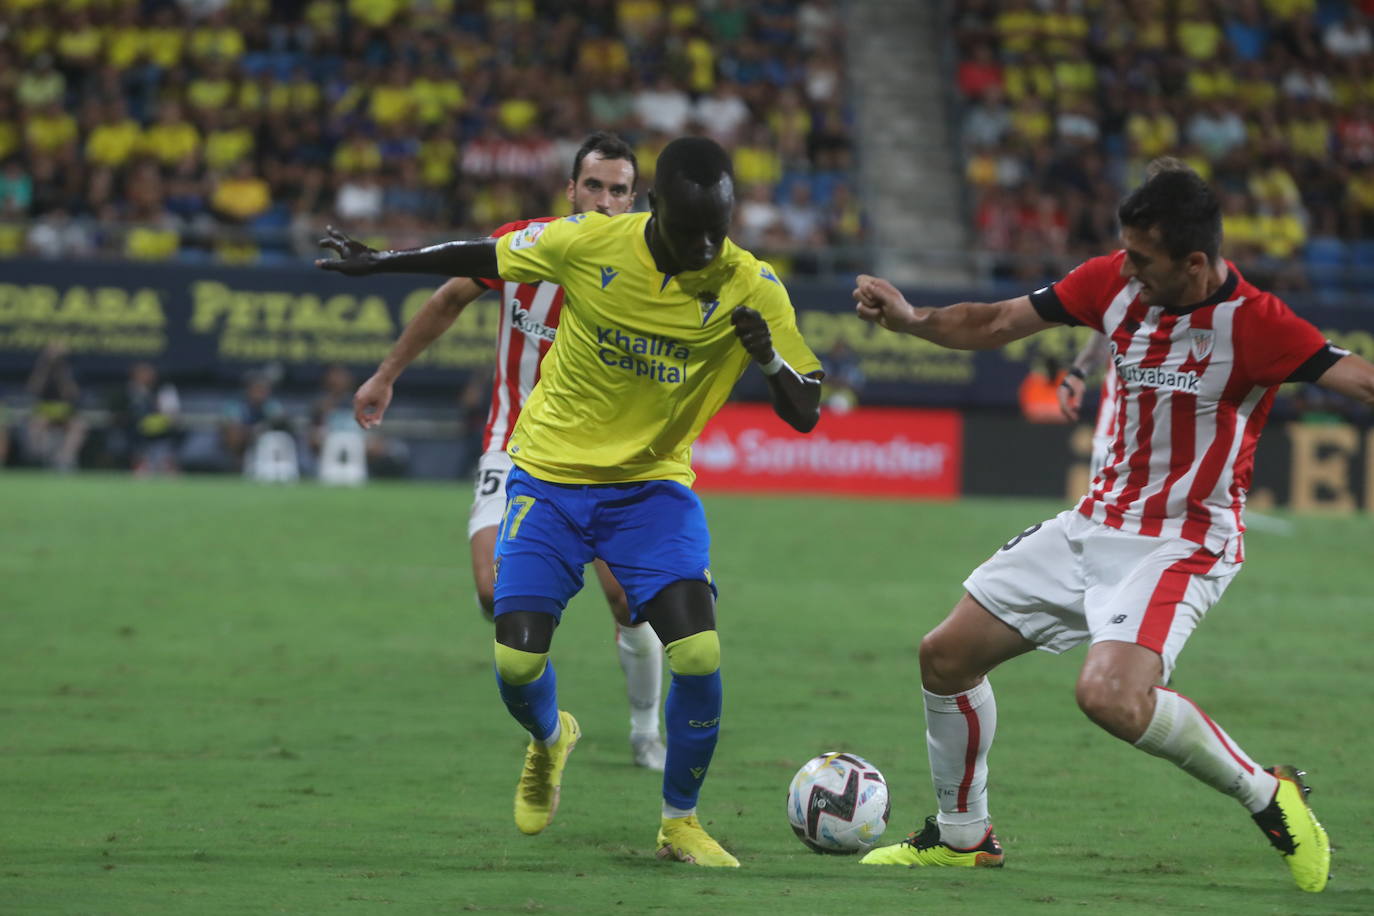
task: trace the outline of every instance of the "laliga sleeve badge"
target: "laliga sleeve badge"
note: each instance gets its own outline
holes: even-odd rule
[[[516,233],[510,244],[510,250],[514,251],[532,248],[547,227],[548,223],[534,223],[527,226]]]

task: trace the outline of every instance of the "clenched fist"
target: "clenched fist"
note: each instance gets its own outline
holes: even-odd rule
[[[731,322],[741,344],[755,361],[761,364],[768,364],[775,355],[767,322],[759,312],[746,306],[740,305],[731,312]]]

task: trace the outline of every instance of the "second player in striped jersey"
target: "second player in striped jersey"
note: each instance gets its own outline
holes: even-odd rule
[[[491,279],[453,278],[441,286],[414,317],[376,373],[359,388],[354,400],[355,416],[364,429],[379,425],[392,397],[394,383],[405,367],[450,327],[466,306],[490,289],[500,292],[502,313],[497,342],[493,387],[468,527],[472,567],[480,610],[489,621],[493,615],[494,546],[506,500],[505,483],[513,464],[505,450],[516,421],[539,377],[541,364],[556,335],[564,297],[563,288],[551,282],[520,283]],[[661,645],[649,624],[632,625],[624,590],[599,558],[593,565],[616,622],[616,647],[625,676],[631,723],[630,742],[635,764],[661,771],[666,760],[659,719],[662,675]],[[634,206],[637,165],[633,150],[615,135],[599,132],[588,137],[576,155],[565,193],[574,213],[595,212],[615,217]],[[492,234],[496,237],[554,217],[508,223]]]
[[[1307,805],[1300,772],[1290,766],[1261,767],[1190,699],[1163,686],[1192,631],[1239,571],[1243,558],[1243,510],[1258,439],[1280,383],[1308,381],[1374,406],[1374,364],[1334,347],[1278,298],[1251,285],[1221,256],[1221,210],[1214,191],[1194,172],[1175,160],[1162,160],[1119,207],[1122,250],[1087,261],[1054,285],[997,303],[962,303],[939,309],[915,309],[885,280],[861,276],[855,293],[859,317],[954,349],[991,349],[1058,325],[1085,325],[1106,335],[1117,388],[1107,407],[1115,431],[1101,468],[1080,504],[1015,536],[966,579],[966,593],[943,622],[922,639],[920,656],[928,751],[939,811],[904,843],[874,850],[862,861],[872,864],[1000,866],[1004,855],[992,831],[987,802],[987,757],[996,727],[996,703],[986,674],[1001,663],[1038,647],[1056,653],[1086,642],[1090,644],[1075,688],[1078,705],[1098,726],[1240,802],[1286,861],[1299,889],[1315,892],[1326,887],[1331,853],[1326,833]]]

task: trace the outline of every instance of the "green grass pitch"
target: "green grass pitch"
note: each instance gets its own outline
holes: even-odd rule
[[[1082,652],[1021,658],[995,674],[1000,722],[991,760],[992,810],[1009,859],[1002,871],[877,870],[808,852],[789,832],[782,799],[792,772],[817,751],[850,749],[879,765],[892,788],[894,841],[932,811],[918,695],[917,640],[958,598],[962,576],[1005,540],[1060,508],[1052,503],[966,500],[954,504],[708,497],[727,693],[721,740],[702,799],[701,818],[744,865],[728,874],[655,860],[658,777],[629,765],[627,711],[608,615],[594,585],[571,605],[554,646],[563,706],[579,716],[585,736],[568,768],[558,820],[537,838],[514,830],[510,804],[525,742],[499,702],[491,671],[491,631],[475,611],[467,565],[465,485],[375,485],[359,490],[260,487],[232,480],[157,481],[6,474],[0,486],[0,914],[358,913],[732,914],[935,913],[1374,913],[1374,810],[1365,767],[1373,755],[1374,519],[1293,518],[1291,533],[1252,532],[1245,570],[1184,651],[1175,681],[1263,762],[1295,762],[1309,770],[1316,808],[1338,847],[1328,892],[1304,896],[1238,805],[1097,730],[1075,708],[1071,689]]]

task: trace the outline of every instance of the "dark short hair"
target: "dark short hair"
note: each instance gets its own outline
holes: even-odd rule
[[[1178,160],[1162,159],[1154,161],[1147,169],[1147,179],[1122,201],[1118,209],[1118,217],[1122,226],[1145,231],[1157,230],[1161,245],[1171,258],[1178,260],[1197,250],[1214,260],[1219,257],[1222,237],[1221,207],[1215,192],[1194,170]]]
[[[727,176],[733,181],[733,166],[729,155],[716,141],[705,137],[689,136],[675,139],[666,145],[658,157],[654,181],[656,186],[662,187],[671,179],[679,177],[703,187],[714,185]]]
[[[583,160],[592,152],[599,153],[604,160],[626,160],[631,165],[633,174],[631,185],[632,190],[638,176],[637,158],[632,147],[616,134],[606,131],[598,131],[588,136],[575,155],[571,177],[575,183],[579,177]]]

